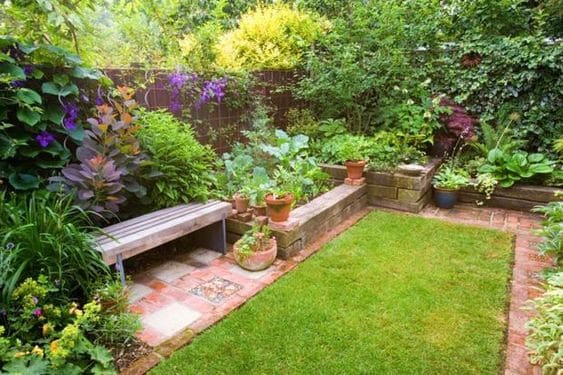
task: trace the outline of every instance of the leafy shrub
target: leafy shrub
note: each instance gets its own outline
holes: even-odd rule
[[[534,212],[542,213],[545,217],[542,227],[537,233],[545,239],[538,247],[541,254],[545,255],[554,256],[556,261],[560,264],[563,260],[563,202],[557,201],[559,202],[551,202],[544,206],[538,206],[533,209]]]
[[[141,126],[138,136],[142,146],[150,155],[152,168],[158,171],[158,178],[149,181],[148,195],[155,207],[168,207],[181,203],[187,203],[194,200],[207,200],[213,181],[211,170],[214,159],[214,152],[207,146],[201,145],[197,140],[193,130],[189,124],[182,123],[169,113],[162,111],[142,111],[140,115]]]
[[[90,223],[87,213],[78,207],[73,205],[71,197],[63,197],[50,193],[35,192],[31,194],[15,194],[0,193],[0,247],[3,253],[10,252],[10,268],[19,271],[13,274],[20,274],[19,280],[12,279],[11,285],[25,277],[36,277],[42,273],[66,295],[87,295],[91,286],[96,279],[109,274],[109,269],[102,260],[100,254],[96,249],[94,236],[90,233],[93,229]]]
[[[219,67],[229,69],[247,69],[251,70],[262,69],[288,69],[297,66],[300,62],[304,50],[312,44],[322,33],[323,26],[320,21],[310,14],[282,3],[271,5],[259,5],[254,9],[242,15],[237,28],[221,36],[216,46],[216,62]]]
[[[126,87],[118,87],[119,101],[110,99],[110,104],[100,103],[96,106],[97,112],[97,117],[88,119],[91,129],[86,131],[82,145],[76,149],[76,153],[79,164],[74,163],[69,165],[62,170],[64,178],[58,177],[51,178],[52,185],[50,189],[55,189],[61,183],[76,190],[76,201],[84,208],[107,217],[112,217],[119,211],[120,207],[126,200],[126,194],[135,195],[138,199],[146,196],[146,188],[139,183],[142,165],[146,162],[147,156],[141,150],[137,135],[139,127],[132,113],[138,106],[133,99],[134,91]]]
[[[81,103],[87,97],[81,94],[76,82],[81,79],[84,86],[101,78],[101,72],[82,67],[80,59],[75,55],[55,46],[40,44],[31,45],[20,43],[10,37],[0,37],[0,181],[5,179],[11,188],[17,190],[31,190],[39,187],[43,179],[64,167],[71,159],[71,148],[81,142],[83,135],[83,126],[78,119]]]
[[[313,137],[318,134],[319,123],[314,116],[311,110],[307,109],[300,109],[292,108],[286,113],[287,119],[287,132],[290,136],[301,134],[305,135],[309,137]]]
[[[555,375],[560,373],[563,368],[563,312],[562,308],[563,304],[563,272],[558,272],[548,277],[546,285],[546,291],[542,296],[529,302],[530,308],[536,311],[536,315],[525,325],[529,330],[529,334],[526,339],[526,345],[530,352],[530,359],[533,364],[537,364],[541,366],[544,374],[549,375]]]

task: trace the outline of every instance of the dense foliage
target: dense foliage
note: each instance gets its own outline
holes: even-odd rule
[[[78,86],[79,81],[83,90],[91,82],[96,82],[101,76],[100,72],[84,68],[77,56],[55,46],[43,44],[22,44],[13,39],[0,37],[0,180],[6,180],[12,189],[21,190],[35,189],[40,186],[43,178],[48,177],[68,163],[72,156],[72,147],[80,143],[84,136],[84,129],[79,117],[82,106],[86,105],[90,98]]]
[[[205,200],[209,197],[213,179],[211,174],[214,157],[213,151],[207,146],[201,145],[196,138],[193,130],[189,124],[181,122],[169,113],[162,111],[143,111],[140,115],[141,126],[138,136],[143,149],[150,155],[150,167],[156,172],[151,175],[152,179],[148,184],[148,195],[155,207],[169,207],[181,203],[188,203],[195,200]]]
[[[87,213],[72,204],[72,198],[54,195],[38,193],[25,194],[8,194],[0,193],[0,247],[2,267],[6,267],[3,274],[6,278],[1,282],[7,286],[14,286],[27,277],[36,277],[41,273],[63,293],[70,295],[88,295],[90,286],[99,278],[109,274],[109,269],[103,262],[94,242],[94,236],[88,233],[93,229]]]
[[[531,354],[530,358],[531,362],[541,366],[544,374],[548,375],[553,374],[559,374],[563,368],[563,287],[563,272],[558,272],[551,275],[547,278],[545,293],[540,297],[530,302],[530,307],[537,313],[531,320],[527,322],[527,327],[530,332],[526,339],[526,344]]]

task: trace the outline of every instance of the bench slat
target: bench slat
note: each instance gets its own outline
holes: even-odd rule
[[[124,260],[125,259],[168,242],[219,221],[231,214],[232,208],[229,203],[216,201],[211,203],[204,205],[195,210],[189,210],[188,214],[178,216],[166,217],[162,220],[158,220],[152,212],[147,226],[139,226],[144,222],[141,220],[136,220],[137,224],[132,232],[126,232],[116,237],[117,241],[105,236],[103,236],[97,240],[104,259],[109,264],[115,263],[117,254],[121,254]],[[121,223],[119,230],[122,230],[128,221]],[[109,234],[113,234],[110,227],[104,230]],[[173,214],[169,210],[168,214]]]
[[[190,213],[204,207],[204,204],[196,204],[192,205],[179,206],[173,211],[169,211],[165,212],[161,215],[153,215],[161,211],[158,211],[133,219],[135,222],[129,220],[104,228],[104,232],[109,236],[118,237],[124,236],[139,230],[143,230],[147,227],[149,227],[154,223],[173,219]],[[114,240],[110,237],[102,235],[98,239],[98,243],[103,244]],[[142,218],[142,220],[138,220],[136,219]]]

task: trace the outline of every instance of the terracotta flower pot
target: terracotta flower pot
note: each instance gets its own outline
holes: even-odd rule
[[[364,170],[366,163],[366,161],[346,161],[345,164],[347,170],[348,178],[353,179],[361,179],[363,175]]]
[[[233,198],[234,198],[235,204],[235,209],[236,209],[238,213],[243,213],[247,211],[249,204],[249,198],[243,195],[239,194],[235,194]]]
[[[266,249],[261,250],[263,251],[256,251],[249,255],[244,255],[240,254],[238,247],[238,240],[233,246],[233,251],[234,257],[238,265],[247,270],[252,271],[259,271],[267,268],[275,261],[277,254],[277,243],[275,238],[270,238],[270,246]]]
[[[282,222],[287,220],[289,216],[294,198],[293,194],[288,194],[283,197],[279,198],[274,198],[273,194],[267,194],[265,199],[267,206],[267,210],[268,216],[272,222]]]
[[[255,216],[266,216],[267,214],[267,207],[264,203],[263,205],[259,205],[253,206],[252,207],[254,211]]]
[[[443,189],[438,188],[434,188],[434,200],[437,206],[441,208],[445,208],[448,209],[453,207],[457,203],[459,192],[459,190]]]

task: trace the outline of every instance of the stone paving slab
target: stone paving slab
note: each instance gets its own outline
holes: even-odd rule
[[[374,208],[365,208],[363,211],[346,220],[319,237],[311,244],[287,260],[276,260],[269,269],[258,272],[245,271],[237,266],[230,251],[225,255],[205,249],[201,249],[177,255],[155,269],[148,270],[134,277],[131,310],[141,314],[144,328],[138,337],[151,346],[156,347],[190,331],[195,335],[218,321],[317,251],[325,243],[355,223]],[[508,231],[515,234],[515,252],[513,274],[511,282],[511,298],[509,312],[505,371],[506,375],[526,375],[538,373],[538,368],[529,364],[524,341],[527,333],[524,324],[532,313],[522,309],[527,299],[537,297],[539,283],[537,275],[541,269],[552,264],[550,259],[537,255],[536,246],[540,240],[532,231],[540,226],[541,216],[496,208],[480,208],[473,205],[460,205],[453,209],[445,210],[429,205],[417,215],[453,222]],[[402,213],[409,216],[417,214]],[[382,210],[397,212],[389,209]]]

